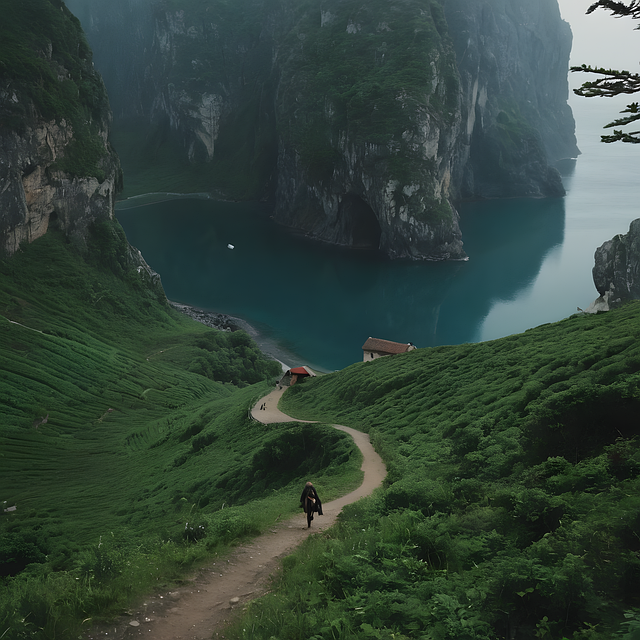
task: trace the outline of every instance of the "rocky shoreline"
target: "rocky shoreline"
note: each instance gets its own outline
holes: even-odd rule
[[[227,331],[234,331],[242,329],[251,334],[254,333],[248,330],[249,325],[241,319],[230,316],[226,314],[211,312],[187,305],[171,301],[168,302],[171,306],[185,315],[207,326],[218,330]]]
[[[286,363],[298,360],[295,355],[278,346],[275,342],[264,336],[251,325],[243,319],[217,312],[208,311],[173,301],[168,302],[173,308],[187,316],[213,329],[230,332],[243,329],[255,341],[264,355],[279,362],[284,371],[294,366]]]

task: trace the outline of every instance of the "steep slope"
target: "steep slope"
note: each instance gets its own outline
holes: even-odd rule
[[[113,202],[122,180],[119,162],[108,141],[111,114],[104,86],[92,63],[91,54],[79,22],[60,0],[35,0],[28,3],[2,2],[3,19],[0,25],[0,185],[0,249],[9,255],[14,253],[24,241],[30,242],[46,233],[50,225],[62,229],[68,238],[80,246],[84,245],[88,228],[95,220],[113,218]]]
[[[464,259],[454,200],[469,197],[558,196],[564,193],[559,175],[549,162],[577,154],[572,116],[566,104],[570,30],[561,20],[556,0],[510,3],[499,0],[477,2],[426,0],[363,3],[359,0],[311,2],[248,0],[230,5],[218,1],[205,5],[189,0],[174,0],[156,6],[142,0],[134,10],[121,1],[109,19],[100,4],[69,2],[77,7],[109,80],[122,66],[133,82],[124,92],[114,83],[110,85],[123,120],[119,143],[139,189],[153,190],[153,165],[168,189],[206,191],[236,198],[275,198],[275,219],[330,243],[379,247],[391,256],[437,259]],[[129,128],[125,116],[140,119]],[[143,51],[138,61],[126,52]],[[122,33],[130,34],[129,50]]]
[[[238,629],[255,619],[263,621],[254,637],[266,639],[277,633],[271,620],[284,629],[297,629],[300,636],[332,637],[329,625],[318,628],[318,620],[340,620],[340,628],[357,637],[425,637],[451,640],[548,637],[607,640],[637,624],[640,568],[637,531],[640,508],[640,450],[638,446],[640,398],[640,302],[632,302],[605,314],[581,315],[489,343],[422,349],[351,366],[335,374],[310,380],[284,394],[281,409],[301,419],[312,416],[366,429],[389,468],[384,493],[347,513],[335,539],[317,544],[289,562],[277,595],[250,609]]]
[[[360,483],[360,460],[350,439],[327,426],[259,425],[248,414],[254,402],[270,390],[281,371],[279,363],[266,359],[246,333],[214,331],[173,310],[162,294],[147,286],[136,269],[113,258],[127,254],[125,236],[111,233],[89,235],[89,253],[84,257],[57,231],[52,230],[0,263],[0,521],[0,627],[5,638],[74,638],[94,620],[123,612],[143,595],[177,578],[225,545],[266,529],[279,514],[295,514],[300,486],[309,472],[322,479],[327,500]]]

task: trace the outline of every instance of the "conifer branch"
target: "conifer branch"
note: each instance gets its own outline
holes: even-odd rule
[[[640,92],[640,74],[624,70],[620,71],[598,67],[584,65],[571,67],[571,72],[583,72],[601,76],[592,81],[585,82],[578,88],[573,90],[575,94],[584,97],[611,97],[623,94],[634,94]],[[631,0],[627,3],[614,0],[598,0],[589,7],[586,13],[590,14],[599,8],[607,10],[615,17],[631,17],[640,20],[640,0]],[[640,110],[637,102],[628,105],[621,113],[632,114],[626,117],[619,118],[608,124],[603,128],[610,128],[627,125],[640,120]],[[640,143],[640,131],[626,132],[615,128],[613,134],[600,136],[602,141],[608,143],[619,141],[633,143]],[[640,29],[639,25],[636,29]]]

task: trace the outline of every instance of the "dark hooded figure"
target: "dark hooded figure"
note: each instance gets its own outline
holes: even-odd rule
[[[323,515],[321,501],[314,486],[311,482],[307,482],[303,490],[300,501],[301,505],[308,520],[308,524],[310,527],[310,522],[313,518],[313,513],[316,512],[320,515]]]

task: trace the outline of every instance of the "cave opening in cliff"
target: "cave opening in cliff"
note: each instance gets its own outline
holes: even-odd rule
[[[339,207],[339,217],[343,222],[345,230],[351,230],[352,246],[360,248],[367,248],[378,249],[380,244],[381,234],[381,228],[375,213],[371,207],[363,200],[359,196],[352,194],[348,194],[342,198]]]

